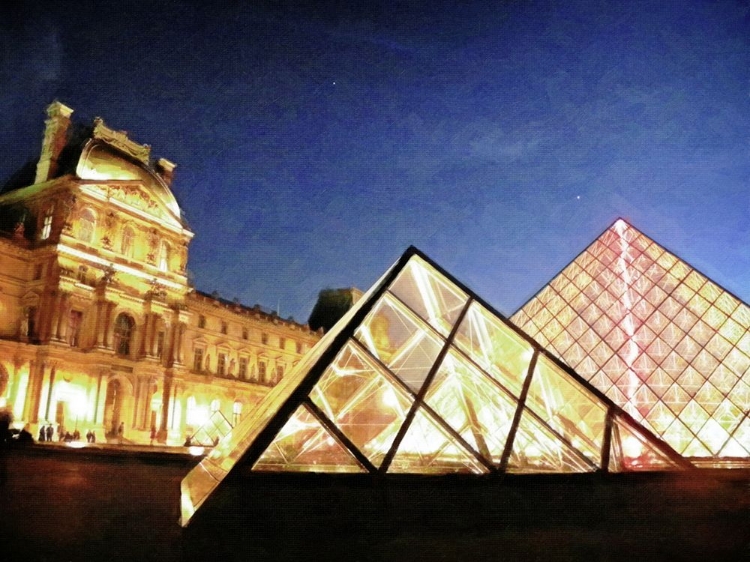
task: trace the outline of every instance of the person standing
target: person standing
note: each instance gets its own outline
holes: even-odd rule
[[[119,426],[117,431],[118,435],[118,440],[119,444],[123,444],[124,432],[124,422],[121,422]]]
[[[150,443],[152,446],[156,437],[156,430],[155,425],[153,425],[151,426],[150,435]]]
[[[51,442],[52,440],[54,430],[52,424],[48,424],[46,428],[46,441]]]

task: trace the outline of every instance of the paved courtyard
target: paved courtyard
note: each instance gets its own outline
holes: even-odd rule
[[[253,475],[237,473],[209,500],[186,530],[178,527],[179,483],[195,460],[145,453],[87,455],[84,451],[33,450],[11,452],[8,483],[0,489],[0,561],[153,560],[409,560],[731,560],[750,559],[750,471],[662,475],[520,477],[482,481],[451,478],[374,481],[369,477],[360,478],[307,475]]]

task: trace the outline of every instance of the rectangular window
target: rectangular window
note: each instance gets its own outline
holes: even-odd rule
[[[297,354],[302,354],[303,352],[303,346],[301,342],[296,342],[296,350]]]
[[[261,360],[258,364],[258,375],[259,381],[264,382],[266,381],[266,362],[262,361]]]
[[[82,265],[78,267],[77,279],[78,281],[85,284],[87,279],[87,267]]]
[[[50,207],[44,217],[40,236],[40,240],[44,240],[48,239],[51,233],[51,229],[53,216],[54,207]]]
[[[261,343],[264,345],[268,345],[268,334],[266,333],[262,333],[261,336]]]
[[[221,333],[223,334],[227,334],[228,332],[228,326],[227,322],[222,321],[221,324]]]
[[[242,339],[247,340],[248,340],[249,336],[249,331],[247,327],[243,327],[242,330]]]
[[[285,349],[286,344],[286,340],[284,337],[280,337],[279,340],[279,346],[281,350]]]
[[[239,370],[238,375],[240,379],[246,379],[247,377],[247,371],[248,361],[247,357],[240,357],[239,362]]]
[[[276,370],[276,380],[277,382],[281,380],[284,374],[284,366],[282,365],[277,365]]]
[[[203,371],[203,358],[204,350],[201,348],[196,348],[194,352],[194,357],[193,370],[199,372]]]
[[[218,356],[217,375],[222,376],[224,376],[226,371],[226,354],[224,353],[219,353]]]
[[[206,327],[206,319],[204,315],[199,315],[198,322],[198,327],[202,329]]]

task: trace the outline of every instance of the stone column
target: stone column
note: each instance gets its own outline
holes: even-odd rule
[[[95,347],[105,347],[105,329],[104,310],[106,303],[105,301],[97,301],[95,305],[96,309],[95,338]]]
[[[95,423],[98,425],[103,425],[104,419],[104,414],[106,403],[106,398],[108,386],[108,373],[105,369],[99,372],[97,392],[95,404]],[[105,432],[106,434],[106,427]]]
[[[57,317],[56,320],[53,324],[53,331],[52,338],[58,341],[64,341],[67,333],[67,322],[69,314],[70,303],[69,302],[70,293],[62,291],[58,292],[59,298],[59,306],[56,312]]]
[[[184,337],[186,330],[186,324],[183,322],[178,322],[175,326],[175,331],[176,335],[175,340],[175,346],[174,363],[178,365],[183,365],[184,363],[183,350],[184,352]]]
[[[44,418],[47,420],[50,420],[50,414],[51,398],[55,380],[56,372],[56,364],[52,364],[49,379],[48,385],[46,391],[46,401],[45,414]]]
[[[157,440],[161,443],[166,443],[168,432],[168,418],[171,400],[172,380],[172,374],[165,374],[163,381],[162,404],[162,410],[161,421],[157,436]]]
[[[114,322],[113,313],[116,306],[116,302],[105,301],[103,302],[104,316],[104,324],[103,328],[104,336],[104,344],[107,349],[112,349],[113,344],[112,339],[113,328]]]
[[[31,362],[30,367],[30,371],[29,382],[24,409],[24,418],[31,423],[37,423],[39,419],[39,413],[41,402],[43,384],[46,364],[43,360],[36,360]]]
[[[154,314],[150,313],[145,313],[144,316],[143,331],[143,335],[141,339],[138,354],[139,357],[150,356],[152,355],[150,345],[150,340],[153,329],[152,327]]]

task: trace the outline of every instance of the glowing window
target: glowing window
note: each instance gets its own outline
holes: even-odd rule
[[[226,371],[226,354],[224,353],[219,353],[218,355],[217,374],[221,376],[225,375]]]
[[[213,401],[212,399],[210,406],[210,410],[212,413],[218,411],[220,408],[220,403],[219,399],[214,399]]]
[[[239,378],[244,379],[248,378],[247,377],[247,371],[248,361],[247,357],[240,357],[239,362],[239,370],[238,374]]]
[[[96,215],[89,209],[85,209],[81,214],[79,221],[79,239],[90,244],[93,240],[96,223]]]
[[[243,406],[241,402],[235,401],[233,404],[233,425],[236,426],[240,422],[241,418],[242,410]]]
[[[117,316],[114,327],[114,347],[115,351],[118,355],[126,357],[130,355],[133,332],[135,322],[132,317],[125,313],[122,313]]]
[[[198,372],[202,371],[203,365],[203,358],[204,350],[201,348],[196,348],[194,351],[194,355],[193,370],[198,371]]]
[[[40,240],[44,240],[48,239],[51,233],[51,229],[54,210],[54,205],[51,205],[47,210],[44,217],[43,222],[42,228],[40,236]]]
[[[169,271],[170,254],[171,252],[169,244],[165,241],[162,241],[160,246],[159,259],[159,268],[163,271]]]
[[[133,231],[131,227],[126,227],[123,232],[121,242],[121,252],[124,256],[128,257],[132,257],[133,249],[133,245],[135,236]]]
[[[265,382],[266,380],[267,369],[267,365],[265,361],[259,361],[258,366],[258,377],[261,382]]]

